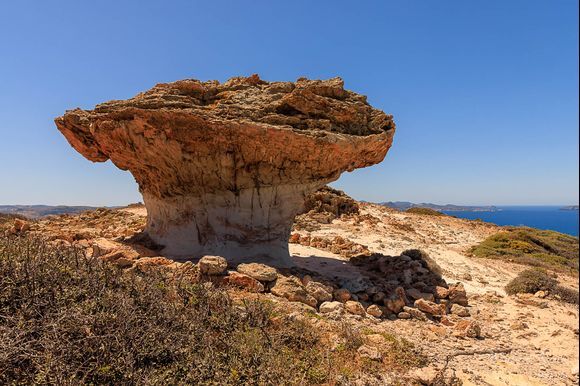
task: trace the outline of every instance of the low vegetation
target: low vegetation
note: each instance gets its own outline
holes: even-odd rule
[[[561,272],[578,274],[579,260],[579,243],[578,238],[557,232],[523,227],[510,227],[503,231],[499,232],[489,237],[477,245],[471,248],[470,253],[476,257],[504,260],[521,264],[551,269]]]
[[[281,385],[349,383],[367,371],[365,362],[357,357],[356,350],[362,342],[346,327],[343,334],[349,337],[343,350],[332,350],[329,332],[313,326],[308,318],[290,318],[270,303],[246,297],[236,297],[207,283],[197,283],[191,279],[191,271],[179,270],[171,274],[156,270],[145,273],[123,271],[97,259],[87,257],[80,251],[71,247],[53,247],[38,239],[0,236],[0,380],[0,384],[271,384]],[[415,363],[408,360],[416,353],[404,342],[385,352],[385,361],[373,364],[378,370],[374,375],[379,376],[388,369],[407,369]]]
[[[14,219],[18,219],[24,220],[28,219],[24,216],[17,214],[0,213],[0,225],[10,222],[13,222]]]
[[[521,272],[505,286],[506,291],[509,295],[520,293],[529,293],[533,294],[539,291],[550,291],[554,289],[559,282],[545,270],[540,268],[530,268],[532,269],[527,269]]]
[[[550,273],[544,269],[535,267],[522,271],[506,285],[505,289],[507,293],[511,295],[521,293],[525,293],[534,294],[539,291],[545,291],[550,294],[555,296],[566,303],[578,304],[579,300],[579,294],[576,290],[559,285],[555,275]]]
[[[3,237],[0,241],[0,373],[0,384],[169,384],[196,384],[217,380],[222,384],[258,383],[273,384],[317,383],[325,380],[324,355],[318,346],[319,338],[315,331],[296,322],[272,323],[272,310],[258,301],[236,303],[224,292],[161,274],[150,274],[146,277],[125,273],[96,259],[86,258],[73,248],[52,248],[39,241]]]
[[[404,211],[407,213],[418,214],[422,215],[439,216],[445,216],[447,215],[441,212],[430,208],[422,207],[412,207]]]

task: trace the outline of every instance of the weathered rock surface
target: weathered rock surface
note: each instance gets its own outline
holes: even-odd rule
[[[305,196],[338,177],[343,172],[381,162],[391,145],[395,129],[392,117],[370,106],[365,97],[344,89],[341,78],[320,81],[301,78],[295,82],[267,82],[254,75],[247,78],[232,78],[226,82],[187,80],[157,85],[150,90],[124,101],[112,101],[98,105],[94,110],[71,110],[55,120],[57,127],[75,149],[88,159],[95,162],[112,161],[117,167],[131,172],[139,185],[148,214],[146,232],[157,244],[165,246],[164,254],[178,256],[221,255],[238,261],[271,255],[280,266],[288,262],[288,239],[294,215],[302,208]]]
[[[219,275],[224,273],[226,269],[228,264],[226,259],[220,256],[203,256],[199,261],[198,265],[201,273],[207,275]]]
[[[244,274],[249,276],[259,281],[264,282],[268,282],[276,280],[277,276],[277,271],[273,268],[263,264],[255,263],[248,263],[246,264],[241,264],[237,266],[237,271]]]
[[[280,276],[276,281],[275,285],[271,289],[271,293],[277,296],[286,298],[291,301],[303,303],[315,308],[317,304],[317,300],[307,292],[299,279],[293,276],[288,277]]]

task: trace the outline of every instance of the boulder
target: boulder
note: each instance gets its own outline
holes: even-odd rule
[[[471,315],[470,314],[469,310],[465,307],[458,304],[452,304],[450,311],[451,314],[456,315],[462,317],[468,317]]]
[[[346,311],[352,314],[361,316],[365,316],[366,314],[365,308],[364,308],[360,302],[350,300],[345,302],[344,306]]]
[[[317,300],[307,292],[299,279],[293,276],[287,277],[283,276],[279,276],[271,290],[272,294],[281,297],[283,297],[291,301],[299,302],[315,308],[317,304]]]
[[[383,315],[383,312],[379,306],[373,304],[368,307],[366,311],[368,314],[374,317],[379,318]]]
[[[446,311],[445,306],[440,304],[435,303],[427,300],[421,299],[417,299],[414,304],[416,308],[428,314],[435,316],[440,316],[445,315]]]
[[[271,267],[264,264],[256,263],[245,263],[237,265],[237,271],[241,273],[249,276],[259,281],[264,282],[269,282],[277,279],[277,273],[276,269]]]
[[[160,84],[127,100],[114,100],[97,105],[93,110],[72,109],[55,119],[56,126],[75,150],[92,162],[110,161],[121,169],[131,172],[139,186],[148,217],[145,231],[156,244],[163,246],[162,254],[197,258],[206,255],[221,255],[236,263],[264,258],[278,266],[292,266],[288,248],[288,241],[295,214],[302,208],[306,196],[339,177],[341,173],[381,162],[392,144],[395,128],[392,116],[370,106],[365,97],[344,89],[343,79],[313,80],[301,78],[294,82],[268,82],[253,76],[232,78],[223,83],[190,79]]]
[[[227,276],[224,277],[223,282],[225,284],[245,289],[251,292],[264,292],[265,289],[263,284],[259,281],[247,275],[234,271],[230,271]]]
[[[322,303],[319,308],[320,313],[327,313],[340,312],[344,311],[344,304],[340,302],[336,301],[328,301]]]
[[[223,257],[219,256],[204,256],[199,260],[198,265],[201,274],[213,276],[211,275],[221,275],[226,271],[228,264],[227,260]]]

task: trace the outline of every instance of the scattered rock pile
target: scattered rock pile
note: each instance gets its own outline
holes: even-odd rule
[[[298,244],[306,246],[310,246],[318,249],[330,251],[331,252],[346,257],[358,255],[370,255],[370,252],[367,246],[353,242],[340,236],[336,236],[332,238],[327,238],[318,236],[302,235],[298,233],[293,233],[290,238],[289,243]]]

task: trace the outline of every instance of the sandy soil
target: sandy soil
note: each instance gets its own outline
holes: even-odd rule
[[[351,220],[335,220],[330,224],[322,224],[319,230],[299,233],[327,237],[340,236],[365,245],[373,252],[396,255],[407,249],[418,248],[425,250],[442,268],[447,282],[462,281],[470,297],[470,312],[482,325],[483,339],[469,340],[452,336],[443,329],[426,327],[423,322],[403,320],[385,321],[374,327],[405,337],[421,347],[442,367],[450,355],[448,366],[465,385],[567,385],[578,384],[577,372],[579,355],[578,324],[578,307],[553,300],[533,299],[537,305],[520,304],[515,297],[507,297],[503,288],[523,267],[503,262],[467,257],[466,250],[500,229],[495,225],[453,218],[403,213],[376,205],[366,204],[362,206],[362,214],[368,214],[381,220],[375,224],[365,221],[358,223]],[[332,253],[292,243],[291,252],[297,265],[331,277],[356,277],[357,271],[346,259]],[[560,277],[563,282],[577,288],[576,278]]]

